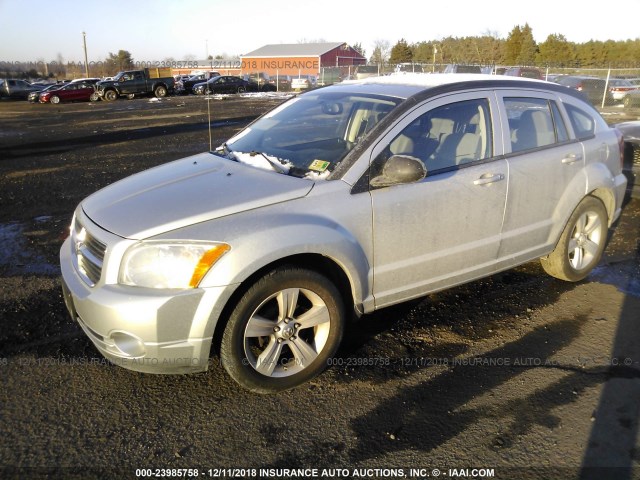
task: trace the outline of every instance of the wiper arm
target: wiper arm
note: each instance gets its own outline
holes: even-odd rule
[[[238,159],[233,155],[233,151],[229,148],[226,142],[225,142],[215,149],[215,153],[228,159],[233,161],[238,162]]]
[[[275,171],[288,175],[289,171],[289,169],[287,168],[279,162],[271,159],[266,155],[262,152],[256,151],[252,151],[248,153],[251,156],[261,155],[264,159],[268,161],[270,165],[274,168]]]

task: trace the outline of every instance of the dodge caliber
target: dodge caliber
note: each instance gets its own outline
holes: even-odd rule
[[[211,355],[218,355],[228,374],[242,386],[258,393],[273,393],[295,387],[318,375],[335,356],[347,319],[505,270],[538,258],[549,275],[568,281],[583,280],[600,260],[610,226],[619,217],[627,180],[621,172],[623,139],[576,90],[536,80],[477,75],[409,74],[344,82],[298,95],[270,111],[212,151],[178,160],[126,178],[84,199],[75,211],[70,234],[60,252],[65,302],[72,316],[103,355],[117,365],[142,372],[183,373],[207,370]]]

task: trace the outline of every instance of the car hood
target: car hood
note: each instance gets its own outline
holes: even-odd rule
[[[302,197],[308,194],[313,187],[314,182],[242,164],[207,153],[203,153],[148,170],[124,179],[95,193],[83,201],[81,205],[84,212],[93,222],[105,229],[122,237],[140,240],[193,224],[253,209]]]

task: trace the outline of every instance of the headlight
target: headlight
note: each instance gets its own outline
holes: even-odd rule
[[[121,264],[119,279],[119,283],[127,285],[154,288],[182,289],[195,288],[213,265],[230,249],[230,245],[224,243],[162,242],[151,241],[137,243],[127,250]]]

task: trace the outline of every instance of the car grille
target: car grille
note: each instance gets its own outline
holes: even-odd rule
[[[640,167],[640,146],[636,145],[634,148],[633,155],[633,163],[635,167]]]
[[[78,268],[79,272],[87,284],[93,286],[99,281],[101,277],[104,257],[106,249],[106,245],[93,236],[81,223],[76,217],[73,230],[73,237],[74,251],[76,255]]]

